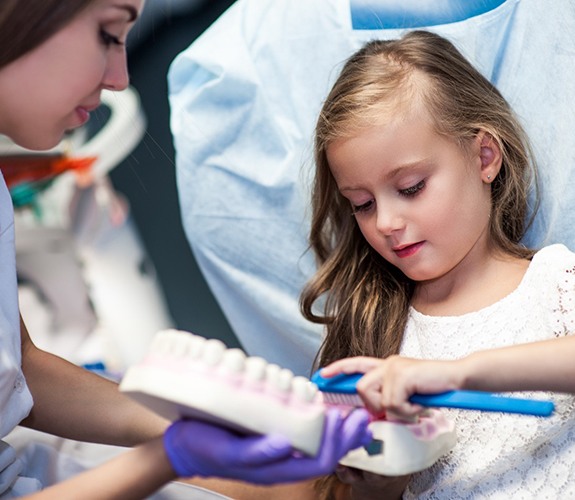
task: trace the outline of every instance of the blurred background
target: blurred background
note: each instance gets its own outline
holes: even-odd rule
[[[132,30],[128,43],[131,84],[139,94],[147,123],[147,129],[141,142],[129,156],[110,172],[112,182],[117,191],[124,195],[129,203],[133,220],[156,271],[158,280],[167,302],[167,307],[176,327],[208,337],[220,338],[230,347],[239,345],[196,264],[181,225],[175,175],[174,150],[169,125],[169,112],[167,82],[166,78],[169,65],[178,53],[186,48],[232,4],[233,0],[147,0],[143,16]]]

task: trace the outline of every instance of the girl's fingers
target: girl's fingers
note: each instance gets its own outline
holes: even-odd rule
[[[369,357],[354,357],[350,358],[347,358],[336,361],[325,367],[321,371],[321,375],[325,377],[331,377],[341,373],[351,374],[349,373],[364,373],[380,365],[384,361],[380,359]]]

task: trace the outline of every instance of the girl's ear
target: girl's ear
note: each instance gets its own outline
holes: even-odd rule
[[[497,141],[488,132],[482,131],[477,135],[477,140],[479,144],[479,156],[481,163],[481,177],[484,183],[491,183],[499,173],[502,163],[502,157],[501,150]]]

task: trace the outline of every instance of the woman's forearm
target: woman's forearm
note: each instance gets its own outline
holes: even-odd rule
[[[169,423],[120,393],[116,384],[51,354],[39,349],[32,343],[23,324],[22,326],[22,363],[24,374],[34,400],[34,406],[29,416],[23,421],[22,425],[62,437],[84,441],[125,446],[132,446],[161,435]]]
[[[157,438],[124,453],[100,466],[80,474],[68,480],[45,489],[27,498],[35,500],[75,500],[79,498],[86,500],[125,500],[146,498],[165,484],[176,478],[164,450],[161,439]]]

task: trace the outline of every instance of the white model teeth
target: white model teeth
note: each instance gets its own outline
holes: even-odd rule
[[[156,354],[166,354],[169,350],[169,346],[166,340],[168,337],[168,332],[164,331],[163,332],[156,334],[153,339],[150,346],[150,352]]]
[[[294,375],[292,371],[286,368],[284,368],[279,371],[277,379],[277,384],[276,386],[279,391],[283,393],[287,393],[290,391],[292,382]]]
[[[252,356],[254,357],[248,357],[245,362],[245,374],[246,382],[251,383],[256,383],[265,380],[267,363],[262,357]]]
[[[281,367],[276,364],[271,363],[266,366],[265,371],[265,378],[268,385],[272,388],[274,388],[278,386],[279,371],[281,371]]]
[[[190,338],[188,342],[188,354],[192,360],[202,357],[204,344],[207,342],[205,338],[195,335],[190,335]]]
[[[219,367],[220,373],[239,376],[243,376],[243,383],[247,385],[257,387],[265,383],[265,391],[273,393],[282,397],[291,397],[294,401],[307,402],[313,402],[317,394],[317,387],[308,378],[301,376],[294,376],[292,371],[273,363],[269,363],[263,358],[256,356],[247,356],[241,349],[235,348],[228,349],[224,343],[217,339],[207,339],[201,336],[178,330],[170,329],[158,333],[152,342],[151,352],[162,355],[181,357],[185,357],[191,367],[199,362],[209,367]]]
[[[178,355],[178,353],[184,354],[186,349],[188,339],[186,333],[176,330],[166,330],[157,335],[156,335],[152,344],[153,353],[172,356],[173,355]]]
[[[156,354],[165,351],[164,346],[164,338],[165,332],[161,332],[161,334],[156,334],[153,338],[149,348],[149,352],[152,353]]]
[[[224,353],[222,357],[221,364],[223,369],[227,372],[235,374],[238,374],[243,372],[245,364],[246,356],[241,349],[234,348],[232,349],[227,349]]]
[[[210,339],[205,342],[204,346],[202,359],[206,364],[210,366],[214,366],[218,364],[222,358],[225,351],[226,351],[226,347],[224,343],[216,339]]]
[[[189,340],[189,336],[182,332],[175,332],[171,335],[170,344],[170,354],[174,356],[181,357],[185,357],[188,353]]]
[[[306,402],[312,402],[316,395],[318,390],[317,386],[305,377],[301,376],[295,376],[292,381],[292,392],[295,399]]]
[[[218,423],[227,422],[234,431],[254,433],[277,433],[288,437],[295,449],[310,455],[315,455],[319,449],[325,418],[325,408],[314,394],[315,385],[305,377],[297,376],[290,370],[256,356],[249,357],[239,348],[228,349],[223,342],[176,330],[164,330],[154,338],[147,357],[141,364],[130,368],[120,384],[120,389],[169,420],[185,417],[206,419]]]

